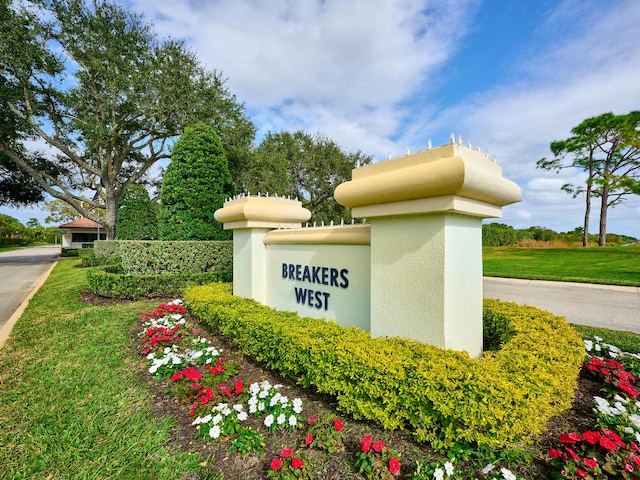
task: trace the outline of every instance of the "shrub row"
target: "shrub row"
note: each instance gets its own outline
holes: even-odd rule
[[[117,256],[121,258],[123,268],[126,273],[138,275],[149,275],[210,272],[231,272],[233,261],[233,245],[231,241],[145,241],[116,240],[95,242],[94,250],[97,257],[112,257]]]
[[[214,282],[231,281],[231,273],[227,271],[215,272],[187,273],[155,275],[146,275],[124,274],[121,265],[107,265],[109,266],[91,268],[88,273],[89,288],[94,294],[111,298],[133,299],[148,298],[158,296],[178,296],[187,285],[199,285]]]
[[[252,300],[233,296],[230,285],[214,284],[186,288],[184,297],[194,316],[232,338],[242,351],[287,376],[294,378],[305,388],[314,387],[318,392],[335,396],[340,410],[356,418],[376,421],[385,428],[407,430],[419,441],[430,442],[436,449],[466,442],[494,446],[503,446],[518,440],[524,441],[543,431],[549,418],[570,408],[584,351],[581,337],[561,318],[535,308],[491,300],[485,300],[484,313],[485,322],[497,330],[490,337],[508,339],[498,352],[485,352],[483,359],[472,359],[466,353],[443,349],[400,338],[371,338],[368,332],[355,328],[346,328],[321,319],[301,318],[294,313],[273,310]]]

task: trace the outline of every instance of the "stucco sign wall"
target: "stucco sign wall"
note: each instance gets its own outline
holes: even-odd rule
[[[216,218],[234,232],[234,294],[251,298],[278,309],[295,311],[302,315],[333,320],[345,326],[356,326],[370,331],[373,336],[398,336],[468,352],[471,356],[480,356],[482,349],[482,267],[481,230],[483,218],[501,216],[501,206],[520,201],[520,188],[502,176],[501,168],[481,152],[453,143],[438,148],[354,169],[351,181],[339,185],[334,195],[338,202],[352,208],[353,218],[367,218],[370,224],[301,228],[311,215],[297,200],[279,197],[241,195],[229,200],[216,213]]]

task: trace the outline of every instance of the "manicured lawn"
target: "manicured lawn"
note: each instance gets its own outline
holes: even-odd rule
[[[564,281],[618,285],[640,286],[640,247],[602,247],[580,248],[531,248],[509,247],[483,247],[483,269],[486,276]]]
[[[171,438],[170,431],[174,424],[173,419],[153,417],[149,414],[151,401],[148,388],[139,381],[140,370],[129,334],[132,325],[143,311],[157,305],[157,301],[98,307],[81,303],[79,292],[87,289],[85,269],[74,268],[80,261],[66,260],[58,263],[45,285],[32,299],[0,353],[0,479],[105,479],[109,478],[146,479],[191,478],[179,476],[190,473],[195,475],[202,470],[197,456],[179,453],[163,445]]]

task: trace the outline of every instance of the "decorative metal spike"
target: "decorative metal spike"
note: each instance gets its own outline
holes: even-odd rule
[[[355,221],[355,220],[356,219],[352,218],[351,224],[354,225]]]
[[[330,226],[333,226],[334,224],[333,220],[330,221]]]
[[[428,150],[431,150],[432,148],[432,140],[430,139],[429,138],[427,146]]]
[[[476,151],[481,152],[481,148],[478,144],[477,149],[478,150]]]
[[[470,140],[468,141],[468,145],[467,145],[469,149],[472,149],[472,144]]]
[[[407,155],[410,155],[410,150],[408,145],[406,148]]]
[[[341,218],[341,226],[344,226],[344,218]]]
[[[313,226],[315,228],[317,224],[316,221],[314,221]]]
[[[451,132],[451,137],[450,135],[451,143],[454,144],[455,144],[455,136],[454,132]]]
[[[458,137],[458,142],[459,146],[462,146],[463,142],[463,140],[461,134]]]

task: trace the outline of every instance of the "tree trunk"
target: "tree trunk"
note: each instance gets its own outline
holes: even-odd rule
[[[592,185],[588,184],[586,192],[586,206],[585,213],[583,230],[582,247],[584,248],[588,247],[589,220],[591,207],[591,186]]]
[[[599,241],[598,239],[599,246],[606,246],[606,224],[607,220],[608,198],[609,190],[608,186],[604,186],[603,188],[601,200],[600,218],[599,225]]]
[[[107,190],[106,199],[105,203],[106,209],[105,227],[106,235],[107,240],[115,240],[116,236],[117,205],[115,195]]]

